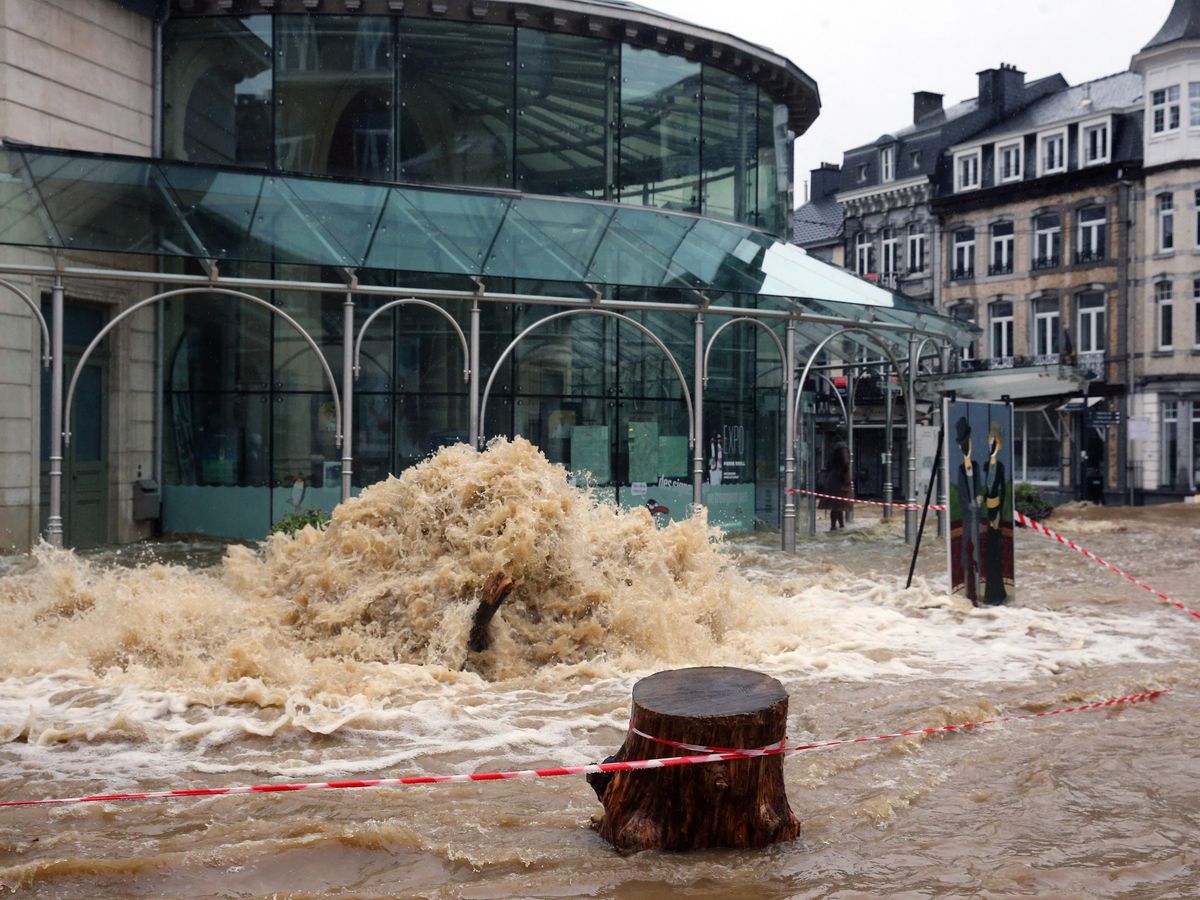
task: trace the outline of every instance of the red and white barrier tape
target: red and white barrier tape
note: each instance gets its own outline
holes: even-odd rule
[[[892,503],[846,497],[797,488],[786,490],[785,493],[809,495],[843,502],[915,510],[928,509],[936,511],[945,510],[945,505],[939,504],[931,504],[926,507],[924,504]]]
[[[700,755],[499,772],[307,783],[289,783],[96,795],[66,798],[0,801],[0,808],[115,801],[148,800],[337,789],[346,789],[487,781],[643,770],[726,761],[733,761],[807,750],[894,739],[916,735],[963,730],[994,724],[1035,719],[1149,701],[1167,693],[1169,689],[1158,689],[1078,706],[1020,715],[1006,716],[970,723],[945,725],[858,738],[818,742],[788,747],[782,742],[754,750],[738,750],[707,753]],[[671,743],[650,737],[654,742]]]
[[[1112,564],[1044,525],[1026,516],[1018,511],[1014,511],[1014,516],[1018,522],[1055,540],[1114,572],[1169,604],[1183,611],[1200,620],[1200,613],[1171,598],[1152,587],[1144,583]]]

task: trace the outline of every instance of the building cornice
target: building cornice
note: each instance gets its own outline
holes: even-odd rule
[[[846,207],[849,215],[851,206],[856,207],[867,206],[881,209],[901,205],[910,205],[917,202],[924,202],[928,195],[929,177],[924,175],[866,187],[836,194],[835,199]],[[858,214],[864,210],[858,210],[853,214]]]

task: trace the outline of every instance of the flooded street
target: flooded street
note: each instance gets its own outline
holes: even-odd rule
[[[1200,622],[1056,542],[1022,528],[1016,533],[1017,598],[1011,606],[978,610],[946,595],[945,550],[931,517],[913,588],[903,589],[910,553],[900,520],[861,510],[848,530],[804,539],[796,556],[783,555],[773,533],[715,542],[695,523],[656,528],[647,512],[597,507],[520,440],[480,454],[447,452],[341,507],[329,529],[219,555],[197,544],[78,557],[45,549],[0,567],[0,800],[261,783],[464,773],[598,762],[621,745],[634,681],[659,669],[698,665],[739,665],[779,677],[790,695],[789,735],[793,743],[858,737],[1056,709],[1157,688],[1172,690],[1156,702],[788,755],[784,767],[790,804],[804,826],[799,840],[762,851],[618,855],[588,827],[601,805],[582,778],[0,809],[0,891],[50,897],[328,895],[449,898],[528,897],[819,897],[920,896],[1193,897],[1200,878]],[[1062,507],[1046,524],[1182,603],[1200,609],[1200,504],[1145,508]],[[518,585],[493,622],[493,648],[475,655],[465,645],[481,584],[495,570],[510,574]]]

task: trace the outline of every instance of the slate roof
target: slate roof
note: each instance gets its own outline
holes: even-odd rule
[[[840,240],[843,230],[843,205],[831,197],[806,203],[794,211],[792,242],[802,246],[811,245]]]
[[[1142,52],[1177,41],[1190,40],[1200,40],[1200,0],[1176,0],[1167,20],[1157,34],[1142,48]]]
[[[1126,111],[1140,102],[1143,95],[1143,81],[1141,75],[1125,71],[1057,91],[1033,103],[1017,114],[1002,120],[994,126],[970,137],[969,143],[987,143],[990,138],[1003,135],[1036,131],[1040,128],[1089,114],[1099,114],[1110,111]]]

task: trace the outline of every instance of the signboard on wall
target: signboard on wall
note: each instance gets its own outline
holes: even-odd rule
[[[1004,604],[1013,600],[1015,579],[1013,548],[1013,473],[1012,454],[1013,416],[1011,403],[945,400],[943,420],[946,424],[945,471],[948,488],[950,526],[947,530],[948,564],[952,594],[964,596],[976,606]]]

